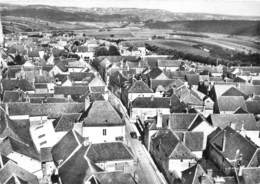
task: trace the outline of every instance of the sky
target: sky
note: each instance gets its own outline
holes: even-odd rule
[[[204,13],[223,14],[230,15],[253,16],[260,16],[260,0],[0,0],[1,3],[8,3],[24,5],[35,4],[39,4],[59,6],[69,6],[86,8],[93,7],[100,7],[104,8],[111,7],[136,8],[162,9],[167,10],[174,12],[189,13]]]

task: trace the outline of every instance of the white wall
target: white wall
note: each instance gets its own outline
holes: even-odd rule
[[[155,93],[129,93],[128,96],[128,101],[131,102],[135,99],[139,97],[150,97],[155,96]]]
[[[170,114],[170,108],[157,108],[159,109],[155,108],[132,108],[132,110],[130,120],[132,122],[136,122],[136,117],[139,116],[142,120],[146,120],[148,116],[149,117],[155,117],[157,114],[157,112],[161,112],[163,114]]]
[[[111,142],[115,142],[117,137],[123,136],[124,139],[123,139],[125,142],[125,126],[113,126],[103,127],[99,126],[101,127],[83,127],[83,137],[88,137],[89,141],[93,143]],[[106,129],[106,135],[103,135],[103,129]]]
[[[212,126],[211,126],[206,122],[204,121],[201,123],[191,131],[196,132],[202,132],[204,133],[203,148],[204,149],[206,148],[207,136],[211,133],[217,128]]]
[[[134,169],[134,160],[120,160],[116,161],[110,161],[98,163],[94,163],[102,169],[109,172],[120,171],[122,171],[126,173],[131,173]],[[124,165],[124,168],[119,168],[123,170],[118,170],[120,169],[116,168],[116,164],[120,164]]]
[[[42,178],[41,162],[20,154],[15,152],[13,152],[9,154],[8,153],[7,157],[12,160],[16,162],[18,166],[37,176],[38,178]]]
[[[169,171],[171,172],[175,171],[173,172],[177,172],[176,173],[181,179],[181,172],[189,168],[190,167],[190,163],[196,163],[196,161],[192,159],[183,159],[182,161],[180,160],[170,159],[169,162]]]

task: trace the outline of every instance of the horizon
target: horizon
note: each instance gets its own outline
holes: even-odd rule
[[[260,16],[260,0],[222,0],[220,3],[216,0],[185,0],[181,1],[177,0],[161,0],[159,4],[154,0],[133,0],[130,2],[124,2],[127,0],[109,0],[109,4],[107,0],[74,0],[73,2],[66,0],[55,0],[54,2],[51,0],[1,0],[1,3],[9,4],[14,5],[43,5],[61,7],[89,8],[126,8],[149,9],[157,9],[169,11],[173,13],[184,13],[207,14],[224,15],[235,16],[256,17]],[[124,6],[121,4],[124,3]]]

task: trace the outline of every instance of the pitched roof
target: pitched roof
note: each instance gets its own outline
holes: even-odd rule
[[[179,67],[182,63],[184,61],[178,60],[172,60],[162,59],[158,59],[158,67]]]
[[[24,95],[22,91],[6,91],[8,90],[4,91],[3,100],[4,103],[9,102],[20,102],[25,100]]]
[[[147,84],[143,81],[141,80],[137,80],[139,81],[135,81],[128,91],[128,93],[153,93],[152,89],[149,88]]]
[[[152,143],[155,147],[159,146],[160,152],[164,153],[166,157],[167,157],[170,159],[191,159],[195,158],[195,154],[194,156],[189,149],[180,141],[176,134],[174,134],[171,130],[163,129],[164,130],[159,130],[157,133],[152,136],[151,145]]]
[[[236,109],[240,107],[245,110],[247,109],[245,101],[243,97],[244,96],[222,96],[217,99],[217,104],[219,111],[236,111]]]
[[[155,91],[159,85],[163,86],[164,88],[169,89],[172,87],[178,88],[184,85],[184,82],[180,79],[176,79],[160,80],[152,79],[151,82],[151,88]]]
[[[58,170],[61,181],[64,184],[73,184],[71,183],[83,184],[85,179],[91,177],[94,173],[102,171],[99,167],[94,164],[87,156],[86,158],[86,151],[87,151],[89,147],[87,146],[81,146],[63,165],[60,166]]]
[[[242,153],[242,158],[241,165],[247,166],[251,160],[258,147],[252,142],[244,137],[234,130],[228,126],[226,128],[222,130],[218,130],[217,134],[209,140],[210,144],[212,145],[219,151],[223,154],[224,157],[230,160],[234,160],[238,151],[241,155]],[[223,145],[223,141],[226,144],[224,145]],[[224,146],[224,150],[223,152],[223,147]]]
[[[80,95],[85,94],[89,91],[88,86],[55,86],[54,89],[54,94],[58,94],[71,95]]]
[[[110,161],[129,160],[133,160],[134,158],[134,157],[129,147],[128,147],[121,142],[108,142],[110,143],[105,143],[91,144],[86,154],[86,155],[89,159],[95,163],[100,163]]]
[[[64,103],[45,103],[41,104],[37,103],[29,103],[25,102],[23,103],[8,103],[9,109],[9,113],[11,116],[14,115],[22,115],[37,116],[44,115],[52,118],[56,118],[60,116],[61,114],[66,113],[76,113],[83,112],[85,108],[85,104],[83,103],[70,102]]]
[[[259,131],[259,129],[260,125],[258,125],[255,118],[253,114],[212,114],[208,117],[208,121],[215,127],[219,127],[223,129],[227,126],[231,126],[231,124],[234,124],[236,130],[241,130],[242,128],[242,127],[246,130],[252,130]]]
[[[213,180],[208,176],[200,164],[197,164],[183,171],[182,172],[182,178],[183,184],[197,184],[201,183],[202,180],[203,182],[203,184],[214,184]]]
[[[260,101],[258,100],[255,100],[251,101],[246,101],[245,104],[246,102],[247,112],[255,114],[260,114]]]
[[[186,74],[185,77],[189,85],[198,85],[199,83],[199,75],[197,74]]]
[[[68,131],[72,129],[74,125],[74,123],[78,121],[81,115],[81,113],[70,113],[68,114],[62,114],[61,117],[54,121],[54,125],[55,129],[56,132],[63,131]]]
[[[30,98],[30,103],[64,103],[70,101],[66,98],[62,98],[48,97],[46,97],[48,98],[44,97],[32,97],[34,98]]]
[[[165,97],[139,97],[135,99],[132,103],[132,107],[135,108],[170,108],[171,104],[171,98]]]
[[[123,184],[121,183],[128,184],[136,184],[135,180],[134,179],[131,175],[132,174],[127,173],[117,172],[98,172],[100,173],[96,173],[95,175],[100,184]]]
[[[38,184],[38,180],[36,176],[20,167],[14,163],[10,161],[1,169],[0,170],[0,183],[6,183],[12,177],[16,177],[21,181],[25,181],[22,183],[27,183],[27,182],[31,184]]]
[[[52,154],[51,152],[52,148],[50,147],[43,147],[45,148],[41,148],[40,151],[40,158],[41,162],[48,162],[53,161]]]
[[[260,168],[254,167],[252,168],[243,168],[242,171],[242,177],[243,183],[248,184],[253,184],[260,183]]]
[[[60,165],[64,162],[65,162],[68,157],[73,153],[76,148],[80,147],[82,142],[83,142],[83,138],[75,131],[74,130],[70,130],[65,136],[63,136],[61,140],[55,145],[53,147],[51,151],[53,159],[56,165]]]
[[[176,136],[177,134],[178,136],[182,141],[184,145],[192,151],[201,151],[203,150],[204,134],[203,132],[195,132],[185,131],[183,132],[176,132]]]
[[[162,116],[163,120],[162,125],[163,127],[168,128],[174,131],[181,130],[188,130],[188,129],[195,119],[196,119],[197,115],[198,114],[192,113],[188,113],[190,114],[184,113],[172,113],[169,115],[164,115]]]
[[[161,69],[157,68],[152,68],[152,69],[148,74],[149,78],[152,79],[156,79],[159,75],[163,73],[163,71]]]
[[[105,101],[94,101],[88,110],[82,115],[81,119],[83,119],[83,126],[121,126],[125,124],[117,112],[110,103],[111,102]],[[97,116],[97,114],[102,114],[102,116]]]
[[[33,87],[27,80],[23,79],[17,80],[19,79],[12,80],[14,79],[4,79],[3,78],[2,83],[3,90],[14,90],[18,88],[19,88],[24,91],[34,91],[34,88]]]
[[[243,96],[245,98],[247,97],[245,96],[248,96],[243,93],[238,89],[232,86],[232,87],[225,91],[222,95],[223,96]]]

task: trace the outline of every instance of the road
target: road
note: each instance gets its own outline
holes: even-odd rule
[[[110,92],[109,99],[109,100],[114,107],[116,108],[123,114],[126,125],[126,143],[132,150],[136,158],[138,165],[137,163],[137,168],[136,172],[138,176],[138,182],[142,184],[167,184],[167,183],[163,175],[160,173],[150,155],[142,143],[137,139],[131,138],[130,133],[130,132],[134,130],[133,126],[135,126],[134,124],[130,122],[129,117],[125,108],[121,102],[116,96],[111,93]]]

